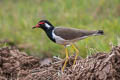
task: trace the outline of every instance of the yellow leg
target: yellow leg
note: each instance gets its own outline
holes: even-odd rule
[[[72,43],[72,47],[75,51],[76,55],[74,60],[73,65],[76,63],[76,60],[78,56],[79,51]]]
[[[69,59],[68,55],[68,51],[66,47],[65,47],[66,59],[64,64],[62,68],[62,73],[64,71],[64,67],[65,68],[68,61],[68,57]]]

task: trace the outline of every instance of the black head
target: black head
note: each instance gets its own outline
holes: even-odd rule
[[[37,23],[39,24],[35,24],[37,25],[33,27],[33,29],[36,28],[41,28],[45,30],[50,30],[54,28],[54,26],[47,20],[42,20]]]

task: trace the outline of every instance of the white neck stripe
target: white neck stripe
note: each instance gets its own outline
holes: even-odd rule
[[[46,23],[45,23],[45,26],[48,28],[52,27],[48,24]]]

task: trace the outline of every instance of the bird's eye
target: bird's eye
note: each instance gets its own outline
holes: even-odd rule
[[[44,24],[44,22],[39,22],[39,24]]]

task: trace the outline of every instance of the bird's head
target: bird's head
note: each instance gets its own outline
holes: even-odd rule
[[[36,25],[32,27],[33,29],[36,28],[41,28],[45,30],[49,30],[54,28],[52,24],[47,20],[43,20],[39,21]]]

